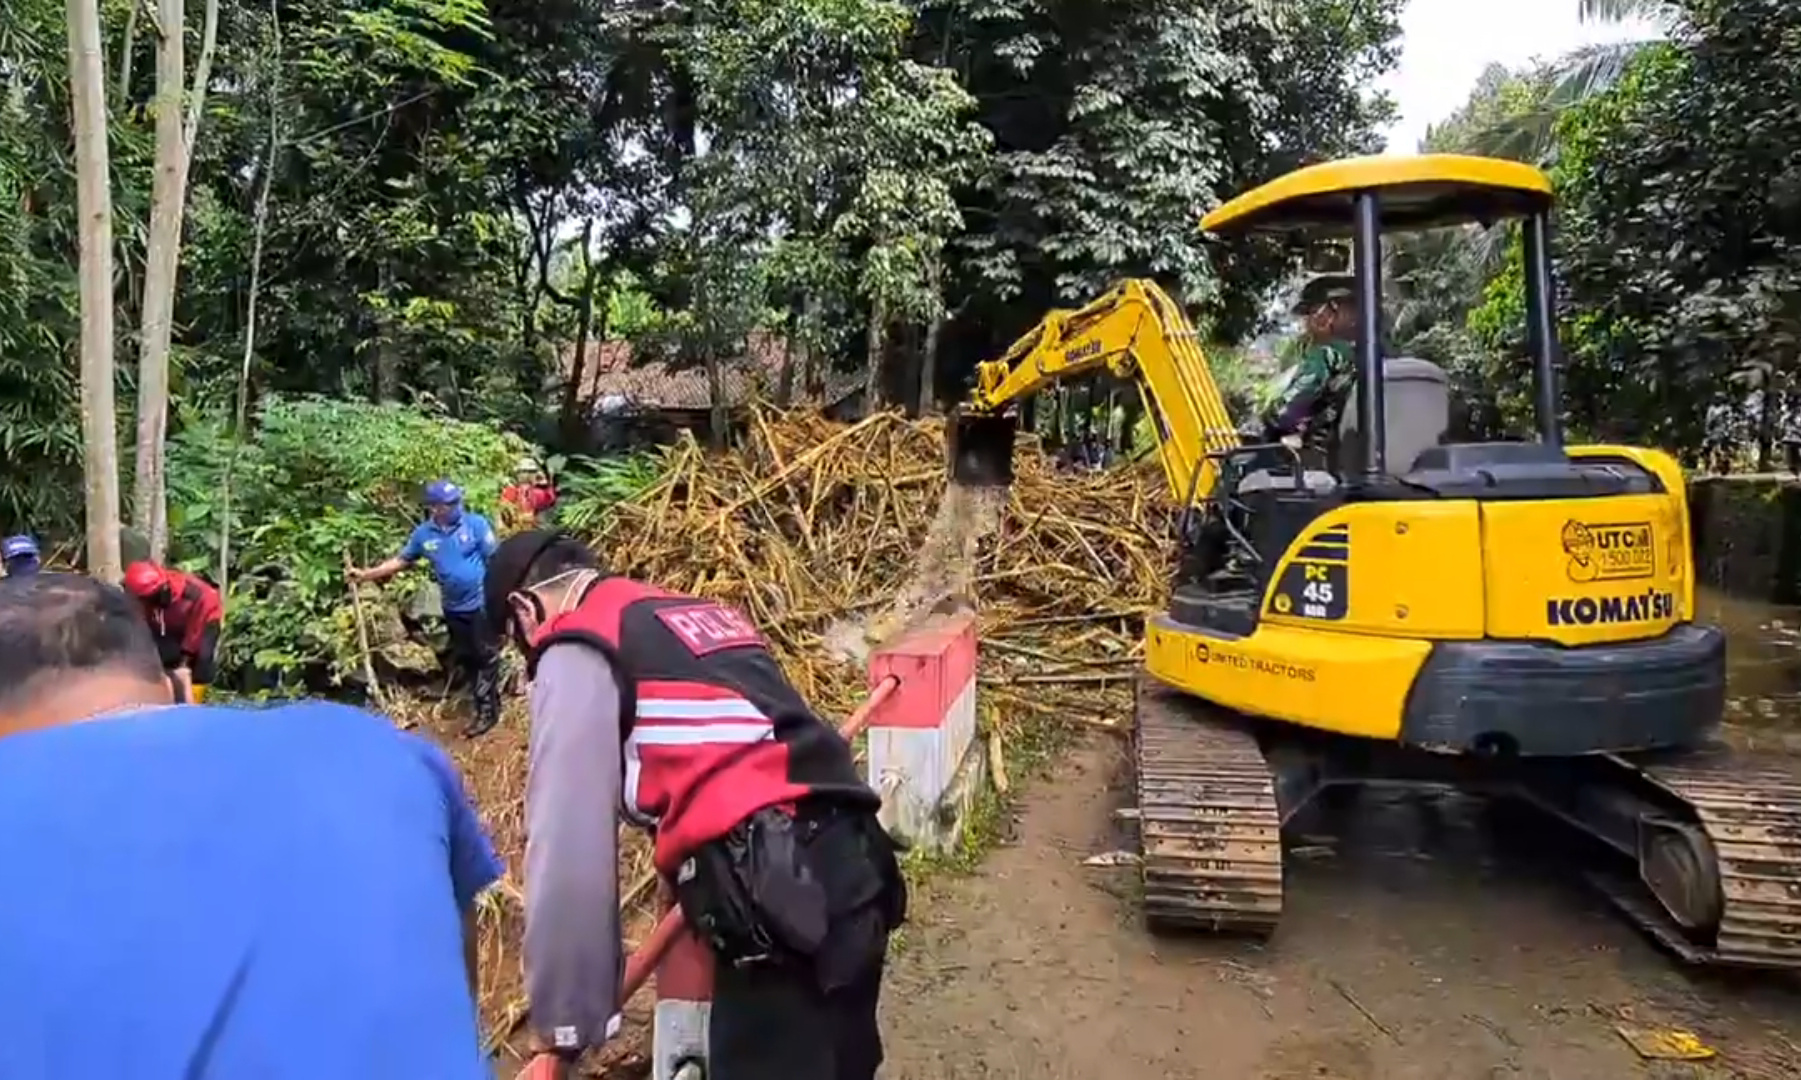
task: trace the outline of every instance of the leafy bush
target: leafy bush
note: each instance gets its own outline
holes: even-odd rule
[[[601,458],[573,457],[557,480],[559,498],[557,524],[577,535],[589,536],[598,531],[605,523],[609,512],[616,504],[634,498],[650,488],[664,474],[665,456],[663,451],[643,451],[629,456]]]
[[[220,659],[227,672],[255,672],[281,689],[325,679],[337,680],[360,666],[361,646],[343,575],[345,557],[365,566],[397,551],[409,529],[420,519],[420,488],[434,478],[449,477],[464,487],[469,508],[490,517],[519,457],[535,450],[516,436],[409,407],[306,398],[267,400],[258,417],[253,440],[235,450],[222,412],[189,418],[169,446],[168,465],[172,559],[184,568],[219,576],[221,524],[230,516],[227,614]],[[428,584],[424,574],[407,574],[383,595],[400,603]],[[369,604],[369,612],[384,628],[399,624],[394,609]]]

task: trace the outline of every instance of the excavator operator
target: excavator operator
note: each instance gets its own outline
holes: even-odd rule
[[[152,562],[143,561],[130,564],[123,579],[126,591],[136,597],[155,638],[166,671],[175,690],[178,702],[200,704],[217,671],[216,656],[223,617],[223,604],[218,590],[198,576],[166,568]]]
[[[1306,468],[1336,470],[1339,421],[1355,380],[1354,341],[1357,325],[1354,279],[1345,275],[1319,275],[1306,283],[1292,312],[1302,319],[1298,361],[1288,372],[1264,421],[1264,437],[1269,442],[1281,441],[1300,451]]]

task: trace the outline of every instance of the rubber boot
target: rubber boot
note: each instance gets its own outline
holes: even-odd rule
[[[484,659],[473,673],[472,683],[474,710],[474,718],[462,733],[466,738],[477,738],[494,728],[500,720],[499,673],[498,655]]]

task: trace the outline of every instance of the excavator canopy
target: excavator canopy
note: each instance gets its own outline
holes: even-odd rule
[[[1472,223],[1485,224],[1542,213],[1552,205],[1551,182],[1540,169],[1516,161],[1452,154],[1432,154],[1408,157],[1368,156],[1328,162],[1296,170],[1233,198],[1204,217],[1201,228],[1211,232],[1304,231],[1317,236],[1348,236],[1354,231],[1354,201],[1359,194],[1375,195],[1383,232],[1420,230]]]
[[[1562,445],[1556,372],[1557,354],[1549,232],[1553,193],[1549,178],[1538,168],[1516,161],[1465,155],[1429,154],[1408,157],[1370,156],[1345,159],[1302,168],[1235,197],[1202,218],[1202,229],[1215,232],[1304,232],[1315,238],[1350,237],[1359,316],[1356,349],[1359,431],[1366,433],[1365,477],[1378,477],[1385,469],[1384,359],[1381,352],[1382,302],[1382,239],[1384,234],[1517,219],[1521,221],[1527,339],[1534,363],[1536,409],[1541,442],[1556,448]]]

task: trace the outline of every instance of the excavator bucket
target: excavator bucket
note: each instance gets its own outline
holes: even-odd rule
[[[952,483],[969,487],[1007,487],[1014,479],[1013,455],[1017,417],[1008,415],[960,414],[953,417],[949,429],[950,475]]]

